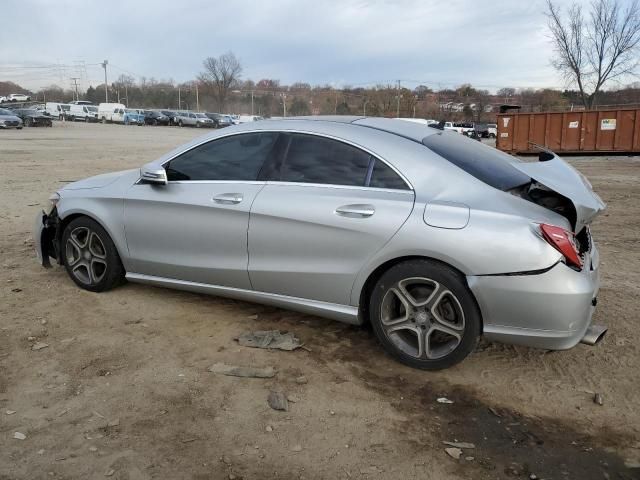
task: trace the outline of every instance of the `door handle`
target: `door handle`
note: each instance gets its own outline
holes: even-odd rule
[[[351,218],[364,218],[371,217],[375,213],[375,209],[373,205],[367,204],[352,204],[350,205],[346,205],[339,207],[335,210],[335,214]]]
[[[228,204],[226,205],[235,204],[239,204],[243,199],[243,195],[240,193],[224,193],[214,196],[212,199],[213,202],[221,204]]]

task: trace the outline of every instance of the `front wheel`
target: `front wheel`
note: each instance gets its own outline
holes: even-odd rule
[[[65,268],[73,281],[83,289],[95,292],[102,292],[113,288],[124,280],[124,269],[114,243],[101,225],[87,217],[80,217],[71,221],[63,233],[61,246]]]
[[[184,125],[182,121],[180,120],[178,124],[180,126],[178,127],[183,127]]]
[[[462,275],[442,263],[426,260],[412,260],[395,265],[382,275],[376,284],[369,300],[370,320],[377,338],[388,353],[402,363],[415,368],[430,370],[447,368],[463,360],[474,348],[480,333],[481,316],[476,303]]]

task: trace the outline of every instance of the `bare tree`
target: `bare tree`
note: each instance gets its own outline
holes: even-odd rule
[[[209,57],[204,60],[203,65],[205,69],[199,76],[199,80],[207,86],[213,94],[217,107],[220,111],[224,111],[228,95],[233,86],[238,83],[242,72],[242,67],[239,61],[232,52],[228,52],[218,57]]]
[[[602,87],[611,79],[633,73],[638,66],[638,47],[640,43],[640,11],[637,0],[633,0],[626,8],[622,9],[618,0],[592,0],[589,15],[583,14],[582,8],[576,3],[569,8],[565,19],[560,9],[552,0],[547,0],[547,14],[549,21],[549,27],[556,54],[552,64],[569,83],[577,85],[581,99],[585,108],[592,108]]]

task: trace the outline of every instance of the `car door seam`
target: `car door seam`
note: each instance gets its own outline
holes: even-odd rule
[[[249,238],[250,233],[251,221],[253,205],[262,191],[266,187],[267,183],[266,180],[260,188],[253,197],[251,204],[248,211],[248,218],[246,234],[246,249],[247,257],[246,270],[249,283],[251,289],[254,290],[254,289],[249,268],[250,262],[250,249],[249,245],[250,237]]]

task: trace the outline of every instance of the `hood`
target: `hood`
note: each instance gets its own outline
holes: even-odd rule
[[[21,121],[20,117],[19,117],[15,115],[0,115],[0,120],[6,120],[17,121],[15,120]]]
[[[127,170],[103,174],[91,177],[68,184],[61,190],[69,190],[92,189],[101,188],[111,184],[123,176],[133,171],[139,171],[136,169],[131,170]]]
[[[593,190],[591,185],[584,176],[558,156],[550,152],[545,152],[551,159],[537,162],[514,162],[513,166],[530,177],[537,182],[565,197],[572,202],[576,212],[576,219],[574,227],[576,232],[581,231],[583,227],[591,223],[598,214],[605,210],[606,205]]]

